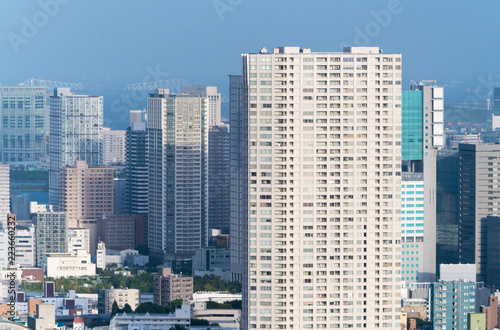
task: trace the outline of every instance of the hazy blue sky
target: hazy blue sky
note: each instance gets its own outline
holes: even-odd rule
[[[160,70],[159,79],[183,79],[193,84],[216,85],[226,94],[228,83],[227,74],[239,74],[241,66],[240,54],[244,52],[256,52],[263,46],[269,49],[282,45],[308,47],[313,51],[341,51],[341,44],[380,46],[385,52],[403,53],[403,81],[407,87],[407,80],[434,79],[446,87],[446,103],[484,101],[486,88],[493,82],[500,82],[500,26],[499,21],[500,1],[404,0],[375,1],[371,0],[342,1],[256,0],[203,0],[198,1],[136,0],[52,0],[30,1],[0,0],[0,82],[6,85],[19,83],[32,76],[50,80],[80,82],[91,88],[120,89],[129,83],[156,80],[147,71]]]

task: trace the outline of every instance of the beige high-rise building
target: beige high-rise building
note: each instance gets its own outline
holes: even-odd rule
[[[209,127],[216,126],[221,124],[221,94],[217,90],[217,86],[181,86],[181,93],[198,94],[206,96],[208,101],[207,105],[208,109],[208,118],[209,116],[208,125]]]
[[[125,162],[125,138],[126,130],[112,130],[107,127],[103,127],[103,164],[107,165],[119,163],[124,164]]]
[[[400,329],[401,233],[400,223],[401,171],[401,54],[384,54],[378,47],[347,47],[340,53],[314,52],[296,47],[279,47],[268,53],[264,47],[258,54],[242,54],[242,77],[230,76],[231,114],[231,177],[232,183],[231,228],[232,277],[243,282],[243,304],[241,329]]]
[[[103,214],[112,214],[114,202],[113,193],[113,180],[114,172],[113,168],[98,166],[88,166],[85,161],[77,161],[74,167],[65,167],[61,170],[60,193],[60,209],[67,213],[67,228],[78,228],[78,219],[101,219]]]
[[[191,258],[198,248],[208,245],[208,138],[208,97],[203,94],[171,94],[168,89],[157,89],[148,99],[148,143],[147,147],[148,155],[148,246],[153,253],[162,253],[167,260]]]

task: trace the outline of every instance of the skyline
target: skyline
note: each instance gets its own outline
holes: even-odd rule
[[[262,47],[299,46],[308,47],[315,52],[340,52],[343,45],[362,46],[379,46],[387,53],[402,53],[404,61],[403,89],[409,89],[409,80],[434,79],[445,88],[447,103],[486,103],[487,89],[500,85],[500,61],[495,47],[484,47],[483,40],[493,40],[498,29],[494,20],[500,4],[492,2],[478,4],[470,3],[392,0],[374,3],[366,0],[354,3],[323,3],[303,4],[298,1],[277,1],[270,4],[263,1],[219,0],[198,3],[196,7],[176,2],[155,2],[155,10],[141,2],[135,1],[124,3],[113,0],[106,1],[44,0],[18,3],[1,0],[0,5],[0,45],[4,51],[0,56],[3,63],[13,63],[0,69],[0,82],[4,85],[16,85],[31,77],[49,80],[81,83],[94,95],[108,91],[120,92],[127,84],[158,80],[181,79],[192,85],[217,86],[224,96],[228,94],[228,74],[236,74],[240,70],[238,58],[242,53],[255,53]],[[104,100],[108,107],[118,97],[112,96]],[[315,32],[326,30],[334,33],[320,35]],[[454,16],[448,16],[451,8]],[[470,65],[472,57],[475,65]]]

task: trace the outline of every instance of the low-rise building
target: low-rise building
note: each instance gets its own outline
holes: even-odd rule
[[[52,277],[56,278],[65,277],[92,276],[96,274],[96,264],[91,262],[91,255],[83,250],[77,250],[77,254],[75,255],[64,253],[52,253],[44,256],[45,273],[47,277]]]
[[[239,329],[240,325],[241,313],[241,309],[207,309],[206,302],[194,302],[192,305],[192,312],[193,318],[198,319],[203,319],[207,320],[211,324],[216,323],[220,326],[224,328],[228,327],[231,328],[235,328]]]
[[[36,316],[28,316],[28,327],[32,329],[55,329],[59,328],[59,327],[55,320],[55,306],[48,304],[41,304],[36,306]]]
[[[134,311],[141,303],[141,293],[139,289],[101,289],[98,293],[98,307],[99,313],[103,313],[107,314],[111,313],[113,304],[116,301],[119,308],[123,309],[127,303]]]
[[[203,247],[195,251],[195,254],[193,258],[193,274],[197,276],[212,275],[220,276],[223,280],[230,281],[230,250],[224,248],[220,248],[213,246]]]
[[[82,229],[72,228],[67,230],[67,239],[68,253],[73,255],[77,255],[77,250],[83,250],[90,254],[90,229]]]
[[[142,267],[146,265],[149,261],[149,256],[139,255],[139,251],[130,249],[120,250],[116,250],[107,248],[105,242],[99,242],[97,251],[96,256],[97,268],[104,269],[112,265],[116,265],[116,267],[130,266],[131,267]]]
[[[170,301],[178,299],[181,299],[185,301],[190,301],[193,296],[193,277],[180,275],[172,273],[170,268],[162,268],[162,275],[156,275],[154,278],[154,303],[164,306],[167,306]]]
[[[117,326],[128,326],[128,329],[141,330],[158,330],[169,329],[177,325],[181,325],[189,328],[191,316],[191,310],[190,305],[182,305],[181,308],[176,309],[175,313],[167,314],[131,314],[129,315],[125,313],[115,315],[110,322],[110,327]]]
[[[93,313],[93,302],[91,298],[87,297],[81,297],[76,294],[75,290],[70,290],[67,294],[61,293],[57,294],[52,297],[39,297],[28,299],[28,304],[34,298],[37,302],[40,298],[43,304],[50,304],[55,306],[55,316],[82,315],[87,315]]]
[[[452,281],[431,283],[431,294],[430,299],[431,313],[431,319],[433,326],[433,330],[456,329],[466,329],[468,324],[467,315],[475,312],[476,286],[475,282]]]
[[[193,294],[193,300],[196,301],[211,301],[219,303],[222,303],[230,301],[238,300],[242,300],[242,295],[241,293],[233,294],[229,292],[225,291],[212,291],[208,292],[200,291],[202,292],[197,292]]]

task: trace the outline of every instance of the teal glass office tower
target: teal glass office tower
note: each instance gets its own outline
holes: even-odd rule
[[[436,151],[444,145],[443,128],[443,87],[428,85],[429,81],[425,81],[417,84],[407,91],[402,91],[402,131],[401,142],[402,146],[401,201],[401,265],[402,269],[401,278],[404,285],[408,286],[412,283],[423,282],[434,282],[436,277]]]
[[[408,91],[402,91],[402,161],[408,161],[417,160],[421,161],[423,157],[423,90],[410,90]]]

